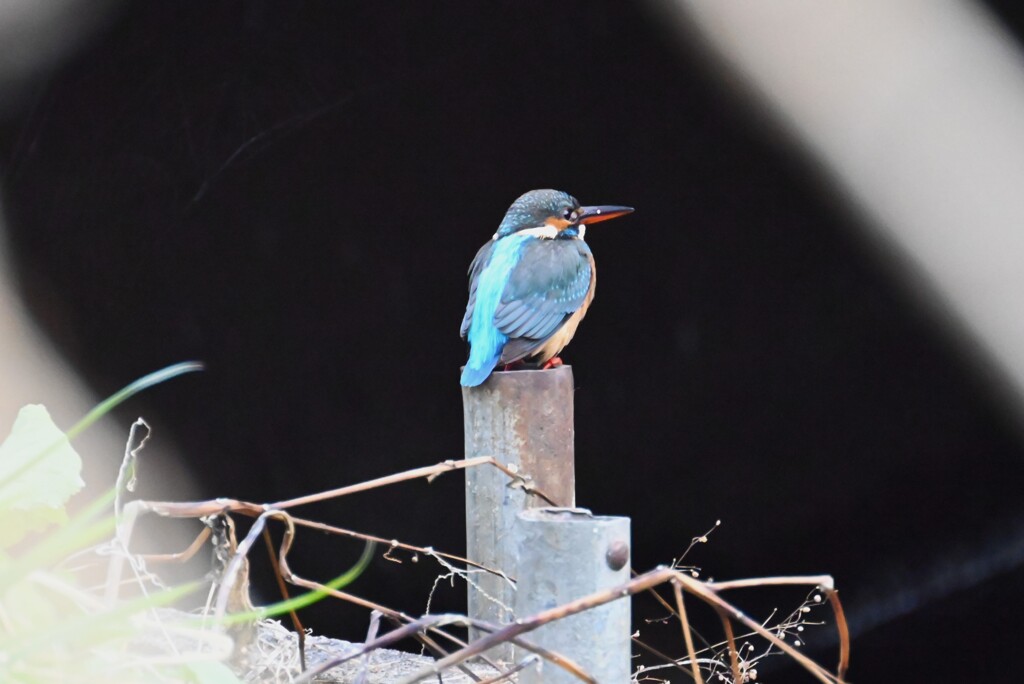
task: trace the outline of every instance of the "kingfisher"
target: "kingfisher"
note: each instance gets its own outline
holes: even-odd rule
[[[632,213],[633,208],[624,206],[582,206],[568,193],[550,189],[528,191],[513,202],[492,238],[480,248],[469,268],[469,297],[460,335],[470,343],[469,357],[461,376],[461,385],[471,387],[482,384],[498,365],[509,366],[523,361],[544,368],[562,365],[558,355],[574,336],[594,297],[596,281],[596,269],[593,254],[584,239],[587,225]]]

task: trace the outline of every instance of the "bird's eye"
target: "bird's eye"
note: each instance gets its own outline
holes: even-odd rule
[[[571,208],[567,208],[563,214],[563,218],[568,221],[573,222],[577,219],[577,212]]]

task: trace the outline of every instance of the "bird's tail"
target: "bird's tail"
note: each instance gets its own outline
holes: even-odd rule
[[[474,387],[483,383],[489,376],[497,363],[500,356],[500,352],[483,363],[475,363],[471,357],[463,370],[460,381],[462,386],[469,387]]]

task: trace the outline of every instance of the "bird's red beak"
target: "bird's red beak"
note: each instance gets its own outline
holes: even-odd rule
[[[634,208],[623,206],[604,205],[600,206],[592,206],[580,207],[578,216],[577,223],[587,225],[620,217],[633,212]]]

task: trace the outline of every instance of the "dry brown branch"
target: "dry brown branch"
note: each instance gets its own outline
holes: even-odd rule
[[[455,461],[451,460],[431,466],[414,469],[364,482],[319,493],[295,498],[268,505],[272,508],[285,509],[369,490],[414,479],[425,478],[431,480],[441,475],[455,470],[487,465],[495,467],[509,477],[512,482],[522,486],[526,492],[538,496],[551,506],[557,506],[548,496],[529,485],[523,476],[510,470],[492,457],[487,456]]]
[[[515,580],[499,570],[453,554],[438,551],[430,547],[423,547],[401,542],[395,539],[387,539],[377,536],[358,532],[331,525],[293,516],[293,520],[296,525],[365,541],[380,543],[385,546],[402,549],[417,554],[428,556],[435,555],[440,556],[448,560],[504,577],[513,583]]]
[[[204,527],[200,532],[192,543],[184,550],[180,552],[167,554],[141,554],[140,557],[148,563],[152,562],[157,563],[184,563],[190,560],[200,550],[211,535],[211,531],[208,527]]]
[[[689,624],[688,617],[685,609],[681,584],[677,581],[673,580],[671,583],[675,596],[677,610],[680,620],[688,656],[690,661],[693,678],[697,684],[703,684],[703,679],[698,666],[696,653],[694,648],[691,630]]]
[[[411,480],[424,478],[430,481],[439,476],[452,471],[488,465],[496,468],[510,478],[510,486],[515,486],[553,506],[557,505],[546,494],[530,485],[522,474],[515,473],[492,457],[487,456],[460,460],[452,460],[318,493],[269,504],[260,504],[227,498],[188,502],[169,502],[137,500],[125,505],[126,510],[133,507],[139,512],[149,512],[166,517],[179,518],[197,518],[228,513],[237,513],[257,518],[268,510],[282,510],[374,489]]]
[[[838,590],[833,589],[829,589],[825,592],[831,604],[835,616],[837,629],[839,633],[840,649],[840,657],[837,669],[837,677],[840,682],[845,681],[845,677],[848,670],[850,658],[850,635],[843,608],[838,596]]]
[[[274,548],[273,541],[269,529],[264,527],[262,535],[279,590],[283,599],[288,600],[290,596],[286,581],[283,576]],[[292,609],[289,613],[296,634],[301,668],[306,669],[305,629],[296,610]]]
[[[741,684],[744,680],[741,672],[739,660],[739,653],[736,644],[731,621],[724,611],[718,608],[717,612],[723,626],[723,631],[726,637],[728,654],[733,677],[734,684]]]
[[[652,587],[645,592],[650,595],[666,610],[668,614],[665,618],[661,618],[654,620],[648,620],[648,622],[664,621],[672,617],[682,620],[676,608],[671,605],[659,592],[657,587]],[[690,632],[692,638],[695,634],[703,644],[703,648],[711,648],[712,646],[697,630],[691,627]],[[631,569],[631,574],[634,578],[639,574],[633,569]],[[690,547],[691,548],[698,542],[700,538],[695,538]],[[674,563],[671,567],[678,570],[678,566]],[[644,645],[637,638],[634,642]],[[675,660],[669,658],[669,662],[675,663]],[[658,653],[652,649],[647,649],[656,654]],[[685,671],[681,666],[676,666]]]
[[[674,658],[645,643],[634,636],[631,641],[639,647],[661,660],[665,665],[673,667],[693,679],[693,672],[687,669],[680,664],[679,659]],[[645,667],[641,665],[640,672],[645,672],[651,668]]]
[[[829,575],[814,575],[810,576],[782,576],[759,578],[754,578],[708,583],[708,586],[713,587],[717,591],[723,591],[742,588],[747,588],[776,585],[819,586],[824,591],[830,591],[833,587],[833,578]]]

